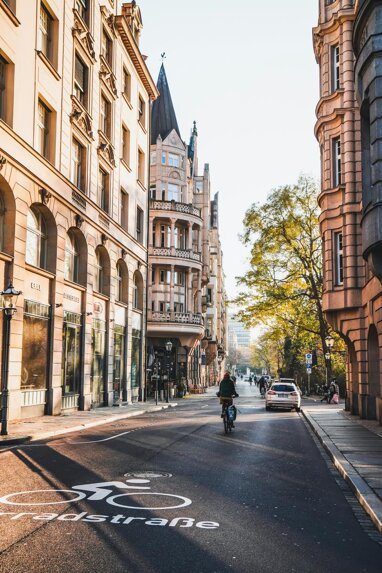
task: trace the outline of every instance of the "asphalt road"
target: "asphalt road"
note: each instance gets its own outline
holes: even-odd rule
[[[128,573],[217,572],[380,573],[382,569],[382,546],[364,531],[334,478],[300,415],[293,412],[266,412],[257,391],[247,383],[238,386],[240,397],[237,401],[239,412],[235,430],[229,435],[224,435],[217,398],[182,403],[178,408],[126,420],[38,444],[24,445],[0,455],[0,572],[25,573]]]

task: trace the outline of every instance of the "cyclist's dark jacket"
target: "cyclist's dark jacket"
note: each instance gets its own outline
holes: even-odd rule
[[[227,376],[222,379],[219,387],[220,397],[225,397],[230,398],[237,393],[236,392],[235,386],[232,380]]]

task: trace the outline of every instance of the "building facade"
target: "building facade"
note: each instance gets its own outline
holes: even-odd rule
[[[153,103],[151,118],[150,204],[149,225],[149,274],[148,335],[149,355],[148,364],[150,372],[160,377],[160,383],[170,378],[171,385],[184,383],[190,391],[198,391],[207,385],[205,348],[209,345],[206,340],[201,344],[205,334],[206,290],[210,277],[210,188],[209,167],[205,164],[202,176],[198,174],[197,140],[198,136],[195,123],[192,130],[189,145],[182,141],[163,63],[159,73],[157,88],[161,96]],[[171,343],[171,351],[165,352],[166,343]]]
[[[11,281],[20,292],[17,311],[11,323],[9,366],[9,419],[94,407],[139,399],[144,395],[145,311],[146,303],[149,130],[150,101],[157,97],[157,91],[139,49],[139,38],[142,27],[141,13],[134,2],[123,4],[120,14],[113,0],[29,0],[0,0],[0,278],[5,289]]]
[[[313,31],[315,53],[320,69],[320,100],[316,109],[317,117],[315,132],[320,145],[322,170],[322,186],[319,202],[321,209],[321,230],[324,248],[324,289],[323,306],[330,323],[347,344],[347,407],[355,414],[363,418],[382,420],[381,348],[382,344],[382,300],[380,256],[380,247],[382,239],[379,200],[381,155],[379,141],[381,137],[379,99],[382,95],[378,67],[380,60],[378,41],[382,32],[381,23],[382,7],[380,2],[340,0],[320,0],[319,25]]]

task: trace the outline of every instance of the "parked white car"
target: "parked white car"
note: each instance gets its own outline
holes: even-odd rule
[[[266,393],[265,398],[265,407],[267,411],[277,407],[279,408],[294,409],[298,412],[300,411],[301,401],[301,395],[299,390],[295,383],[286,379],[273,382],[270,388]]]

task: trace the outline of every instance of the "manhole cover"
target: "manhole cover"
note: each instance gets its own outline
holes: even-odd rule
[[[147,471],[140,471],[142,472],[136,471],[138,472],[129,472],[124,474],[124,477],[133,478],[137,478],[150,479],[164,477],[172,477],[172,474],[167,472]]]

